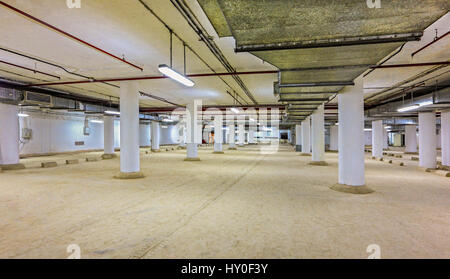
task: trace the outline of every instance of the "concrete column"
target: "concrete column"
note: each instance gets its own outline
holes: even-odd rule
[[[140,169],[139,130],[139,90],[137,82],[120,82],[120,143],[121,147],[120,158],[120,168],[121,172],[115,177],[122,179],[140,178],[144,176]]]
[[[325,161],[325,151],[324,118],[324,105],[321,105],[312,115],[312,162],[309,164],[324,166],[328,164]]]
[[[116,157],[115,153],[114,144],[114,121],[115,117],[106,115],[103,117],[104,127],[104,153],[102,156],[103,159],[111,159]]]
[[[202,132],[202,126],[198,124],[199,117],[198,112],[202,110],[202,100],[194,100],[192,103],[188,104],[186,109],[187,111],[187,156],[185,161],[200,161],[200,158],[198,156],[198,144],[201,144]]]
[[[179,127],[180,141],[179,145],[182,147],[185,147],[186,145],[186,128],[184,124],[180,124]]]
[[[405,125],[405,144],[406,146],[405,153],[410,154],[416,154],[417,152],[417,142],[416,125]]]
[[[441,112],[441,138],[442,158],[442,165],[448,167],[450,167],[450,111],[443,111],[445,112]]]
[[[140,142],[140,146],[143,147],[149,147],[151,144],[151,138],[150,127],[149,123],[141,123],[139,124]]]
[[[229,148],[230,150],[234,150],[236,149],[235,140],[235,125],[233,124],[231,125],[229,125],[229,141],[228,139],[229,143]]]
[[[383,149],[388,150],[389,148],[389,136],[387,130],[383,128],[383,136],[384,134],[383,143]],[[373,143],[372,144],[373,146]]]
[[[254,135],[255,131],[252,129],[250,129],[248,133],[249,133],[249,138],[248,143],[251,144],[255,144],[255,139]]]
[[[333,190],[349,193],[358,194],[366,194],[374,191],[365,186],[365,167],[364,162],[365,158],[364,147],[364,110],[363,87],[363,79],[360,77],[355,80],[355,86],[348,86],[344,88],[338,96],[339,130],[339,137],[338,141],[339,151],[339,184],[332,186]]]
[[[296,152],[301,152],[302,140],[302,127],[301,125],[297,125],[295,126],[296,136]]]
[[[442,144],[441,140],[442,138],[442,134],[441,136],[442,132],[441,129],[438,129],[437,132],[437,149],[441,149],[442,148]]]
[[[420,167],[435,169],[437,165],[436,134],[436,116],[435,112],[420,112],[419,115],[419,163]]]
[[[238,145],[241,147],[243,147],[245,143],[245,125],[243,124],[239,124],[238,129]]]
[[[160,150],[160,133],[161,131],[160,126],[160,122],[154,121],[152,121],[151,124],[151,148],[153,152],[159,152]]]
[[[214,118],[214,153],[217,154],[223,154],[223,128],[223,116],[221,115],[216,115]]]
[[[25,169],[24,165],[19,163],[19,142],[20,132],[18,112],[19,112],[17,105],[13,105],[5,104],[0,103],[0,169],[6,170],[10,170]]]
[[[308,117],[303,121],[301,126],[302,128],[301,136],[302,134],[302,156],[311,156],[311,147],[310,142],[311,138],[310,133],[310,117]]]
[[[339,131],[339,127],[336,125],[332,126],[331,125],[330,132],[330,151],[338,151],[338,143]]]
[[[383,158],[383,150],[385,138],[384,134],[385,130],[383,126],[382,120],[372,121],[372,156],[378,158]]]

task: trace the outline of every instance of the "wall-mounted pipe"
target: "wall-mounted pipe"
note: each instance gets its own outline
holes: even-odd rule
[[[434,40],[418,50],[412,53],[411,56],[412,57],[418,53],[422,51],[430,46],[434,44],[443,38],[447,36],[450,32],[449,30],[448,32],[443,35],[439,37],[435,38],[435,40]]]
[[[61,79],[60,77],[52,74],[47,73],[33,69],[22,66],[8,62],[1,60],[0,59],[0,63],[2,63],[11,66],[23,69],[44,75],[52,77],[59,79]]]
[[[111,57],[117,60],[127,64],[133,67],[142,71],[144,69],[124,59],[117,56],[98,47],[79,38],[54,26],[29,14],[12,6],[8,4],[3,1],[0,1],[0,5],[1,5],[31,20],[47,27],[74,40],[82,44],[94,49]]]

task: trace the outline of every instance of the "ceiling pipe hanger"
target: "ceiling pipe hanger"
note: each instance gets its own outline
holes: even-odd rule
[[[33,72],[36,74],[36,73],[48,76],[59,79],[59,80],[62,79],[58,76],[51,74],[40,71],[26,67],[15,64],[1,60],[0,59],[0,63],[2,63],[11,66],[19,68]]]

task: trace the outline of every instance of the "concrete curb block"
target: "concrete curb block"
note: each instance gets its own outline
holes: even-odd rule
[[[68,159],[70,160],[66,160],[66,164],[68,165],[75,164],[79,164],[79,160],[77,159]]]
[[[196,157],[198,158],[185,158],[184,161],[191,162],[196,162],[201,161],[200,158]]]
[[[2,165],[0,167],[2,170],[20,170],[25,169],[25,165],[19,163],[19,164]]]
[[[213,152],[211,153],[213,154],[226,154],[222,151],[215,151]]]
[[[99,159],[96,157],[86,157],[86,162],[97,162]]]
[[[324,161],[315,162],[313,161],[314,162],[309,162],[308,165],[317,166],[328,166],[328,163]]]
[[[117,157],[117,155],[115,154],[104,154],[100,157],[104,160],[113,159]]]
[[[50,168],[57,167],[57,162],[51,161],[47,162],[41,162],[41,167],[44,168]]]

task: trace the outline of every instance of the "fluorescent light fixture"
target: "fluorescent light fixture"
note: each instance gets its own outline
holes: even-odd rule
[[[162,122],[174,122],[174,120],[168,118],[164,118],[163,120],[162,118]]]
[[[164,64],[160,64],[158,68],[161,73],[170,78],[188,87],[192,87],[196,84],[195,83],[183,75],[175,71],[171,68],[168,66]]]
[[[257,121],[255,119],[251,118],[250,117],[249,121],[253,122]]]
[[[425,106],[431,105],[434,103],[431,101],[426,101],[418,104],[416,104],[402,108],[398,109],[398,112],[404,112],[420,108],[420,107]]]
[[[365,131],[372,131],[372,129],[368,128],[366,129],[363,130]]]
[[[167,129],[169,127],[167,126],[161,125],[162,130],[163,129]]]
[[[98,123],[100,124],[105,123],[101,120],[90,120],[91,123]]]
[[[29,117],[29,115],[24,113],[18,113],[18,116],[21,117]]]
[[[116,115],[120,115],[120,112],[116,111],[106,111],[103,113],[107,114]]]
[[[387,129],[391,129],[393,127],[389,126],[385,126],[384,128]]]
[[[231,111],[236,114],[240,112],[239,111],[237,108],[231,108]]]

